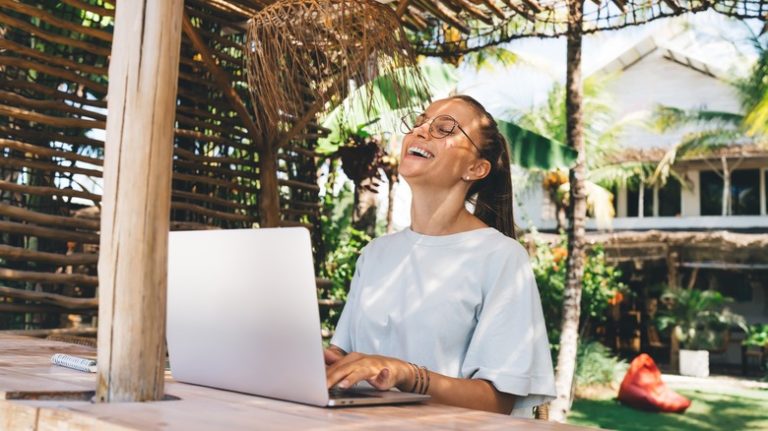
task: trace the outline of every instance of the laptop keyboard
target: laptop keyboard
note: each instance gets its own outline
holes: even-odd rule
[[[369,393],[347,389],[332,388],[328,390],[330,399],[350,398],[366,398],[379,397],[373,393]]]

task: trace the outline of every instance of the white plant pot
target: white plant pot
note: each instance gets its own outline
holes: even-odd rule
[[[681,349],[679,352],[679,371],[680,375],[696,377],[709,377],[709,351],[705,350],[689,350]]]

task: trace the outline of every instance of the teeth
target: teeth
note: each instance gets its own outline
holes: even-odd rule
[[[434,155],[426,150],[423,149],[418,147],[410,147],[408,151],[409,154],[415,155],[430,159],[434,157]]]

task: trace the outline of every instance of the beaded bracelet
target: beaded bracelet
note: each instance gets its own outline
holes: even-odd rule
[[[409,366],[410,365],[413,367],[414,371],[414,384],[410,391],[408,392],[415,393],[416,393],[417,389],[420,389],[421,379],[421,377],[418,366],[414,364],[409,362]]]
[[[426,367],[421,367],[423,370],[425,374],[425,384],[420,393],[425,395],[428,391],[430,384],[430,380],[431,380],[430,376],[429,371]]]

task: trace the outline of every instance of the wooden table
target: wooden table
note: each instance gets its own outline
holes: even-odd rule
[[[56,352],[96,358],[94,348],[28,337],[0,335],[0,430],[97,430],[101,431],[150,430],[235,430],[243,429],[294,430],[338,430],[381,429],[404,430],[443,429],[477,429],[490,430],[505,429],[562,431],[588,429],[543,421],[512,418],[508,416],[445,406],[434,403],[399,406],[355,407],[335,409],[320,408],[174,382],[168,374],[166,384],[166,394],[181,398],[176,400],[140,403],[93,403],[89,401],[95,387],[95,375],[50,365],[50,356]]]

